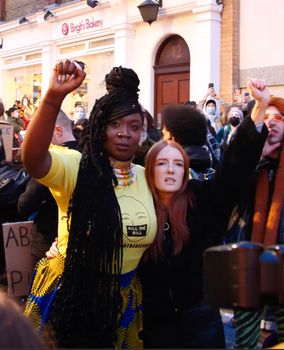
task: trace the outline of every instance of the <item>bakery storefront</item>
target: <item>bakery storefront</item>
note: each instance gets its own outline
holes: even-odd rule
[[[165,0],[157,21],[150,26],[143,22],[137,7],[139,0],[102,0],[99,5],[93,9],[87,6],[84,0],[56,7],[53,11],[54,16],[47,20],[43,19],[43,12],[27,16],[28,22],[20,25],[17,21],[0,24],[0,30],[3,42],[0,52],[1,79],[0,95],[6,107],[10,107],[16,100],[21,100],[24,94],[30,95],[35,105],[39,104],[42,97],[47,88],[52,69],[57,61],[67,59],[83,61],[86,65],[87,76],[82,86],[67,97],[62,108],[70,115],[76,101],[81,101],[89,113],[96,98],[105,93],[104,76],[115,64],[133,68],[140,76],[140,101],[158,120],[163,105],[173,102],[182,103],[189,99],[197,99],[203,95],[209,82],[214,81],[217,90],[220,82],[220,27],[221,19],[220,8],[211,0],[189,1],[181,0],[169,1]]]

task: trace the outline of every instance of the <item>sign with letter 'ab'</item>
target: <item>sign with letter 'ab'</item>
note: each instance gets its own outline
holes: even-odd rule
[[[28,294],[32,271],[31,243],[33,228],[33,221],[26,221],[24,222],[8,223],[2,224],[3,230],[3,236],[6,264],[8,284],[8,294],[12,296],[24,296]]]

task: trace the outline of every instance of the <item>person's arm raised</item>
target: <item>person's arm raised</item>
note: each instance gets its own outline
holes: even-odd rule
[[[198,108],[202,110],[204,105],[205,104],[208,97],[214,93],[214,89],[215,88],[212,87],[208,88],[206,93],[203,98],[199,101],[198,100],[197,106],[198,104]]]
[[[256,124],[263,123],[266,109],[268,107],[270,100],[270,96],[269,91],[264,81],[260,79],[251,79],[248,83],[248,89],[250,93],[250,95],[254,98],[256,102],[251,114],[251,118],[254,122]]]
[[[51,166],[51,158],[48,149],[51,142],[55,125],[56,119],[62,103],[66,95],[80,86],[86,75],[82,69],[77,63],[66,60],[57,64],[51,76],[49,87],[37,110],[30,123],[26,133],[24,141],[21,148],[21,155],[25,168],[32,177],[41,178],[47,174]]]

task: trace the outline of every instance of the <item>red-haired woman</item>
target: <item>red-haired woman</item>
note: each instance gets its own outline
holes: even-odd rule
[[[204,300],[202,266],[202,256],[205,249],[221,241],[222,226],[226,223],[233,206],[247,183],[259,157],[264,138],[257,130],[253,122],[250,118],[241,128],[238,138],[228,150],[228,157],[225,157],[223,169],[217,172],[214,180],[201,182],[196,180],[188,181],[189,160],[183,148],[173,141],[160,141],[151,148],[147,156],[145,165],[147,182],[153,194],[158,222],[158,228],[156,236],[152,244],[144,254],[139,266],[139,273],[143,291],[144,347],[149,348],[225,348],[223,327],[219,310],[207,304]]]
[[[206,234],[209,222],[203,216],[211,213],[213,209],[209,205],[208,192],[200,188],[199,193],[188,189],[189,169],[189,160],[187,155],[180,145],[172,141],[160,141],[151,148],[146,159],[146,178],[155,200],[155,204],[158,221],[158,230],[155,240],[144,256],[139,268],[140,276],[143,288],[144,346],[148,348],[225,348],[223,327],[219,311],[203,302],[202,283],[202,252],[209,246],[213,244],[211,230]]]

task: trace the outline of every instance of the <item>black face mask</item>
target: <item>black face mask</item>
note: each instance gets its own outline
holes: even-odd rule
[[[239,125],[240,123],[240,119],[237,117],[230,117],[229,120],[228,120],[231,125],[234,126],[234,127]]]

